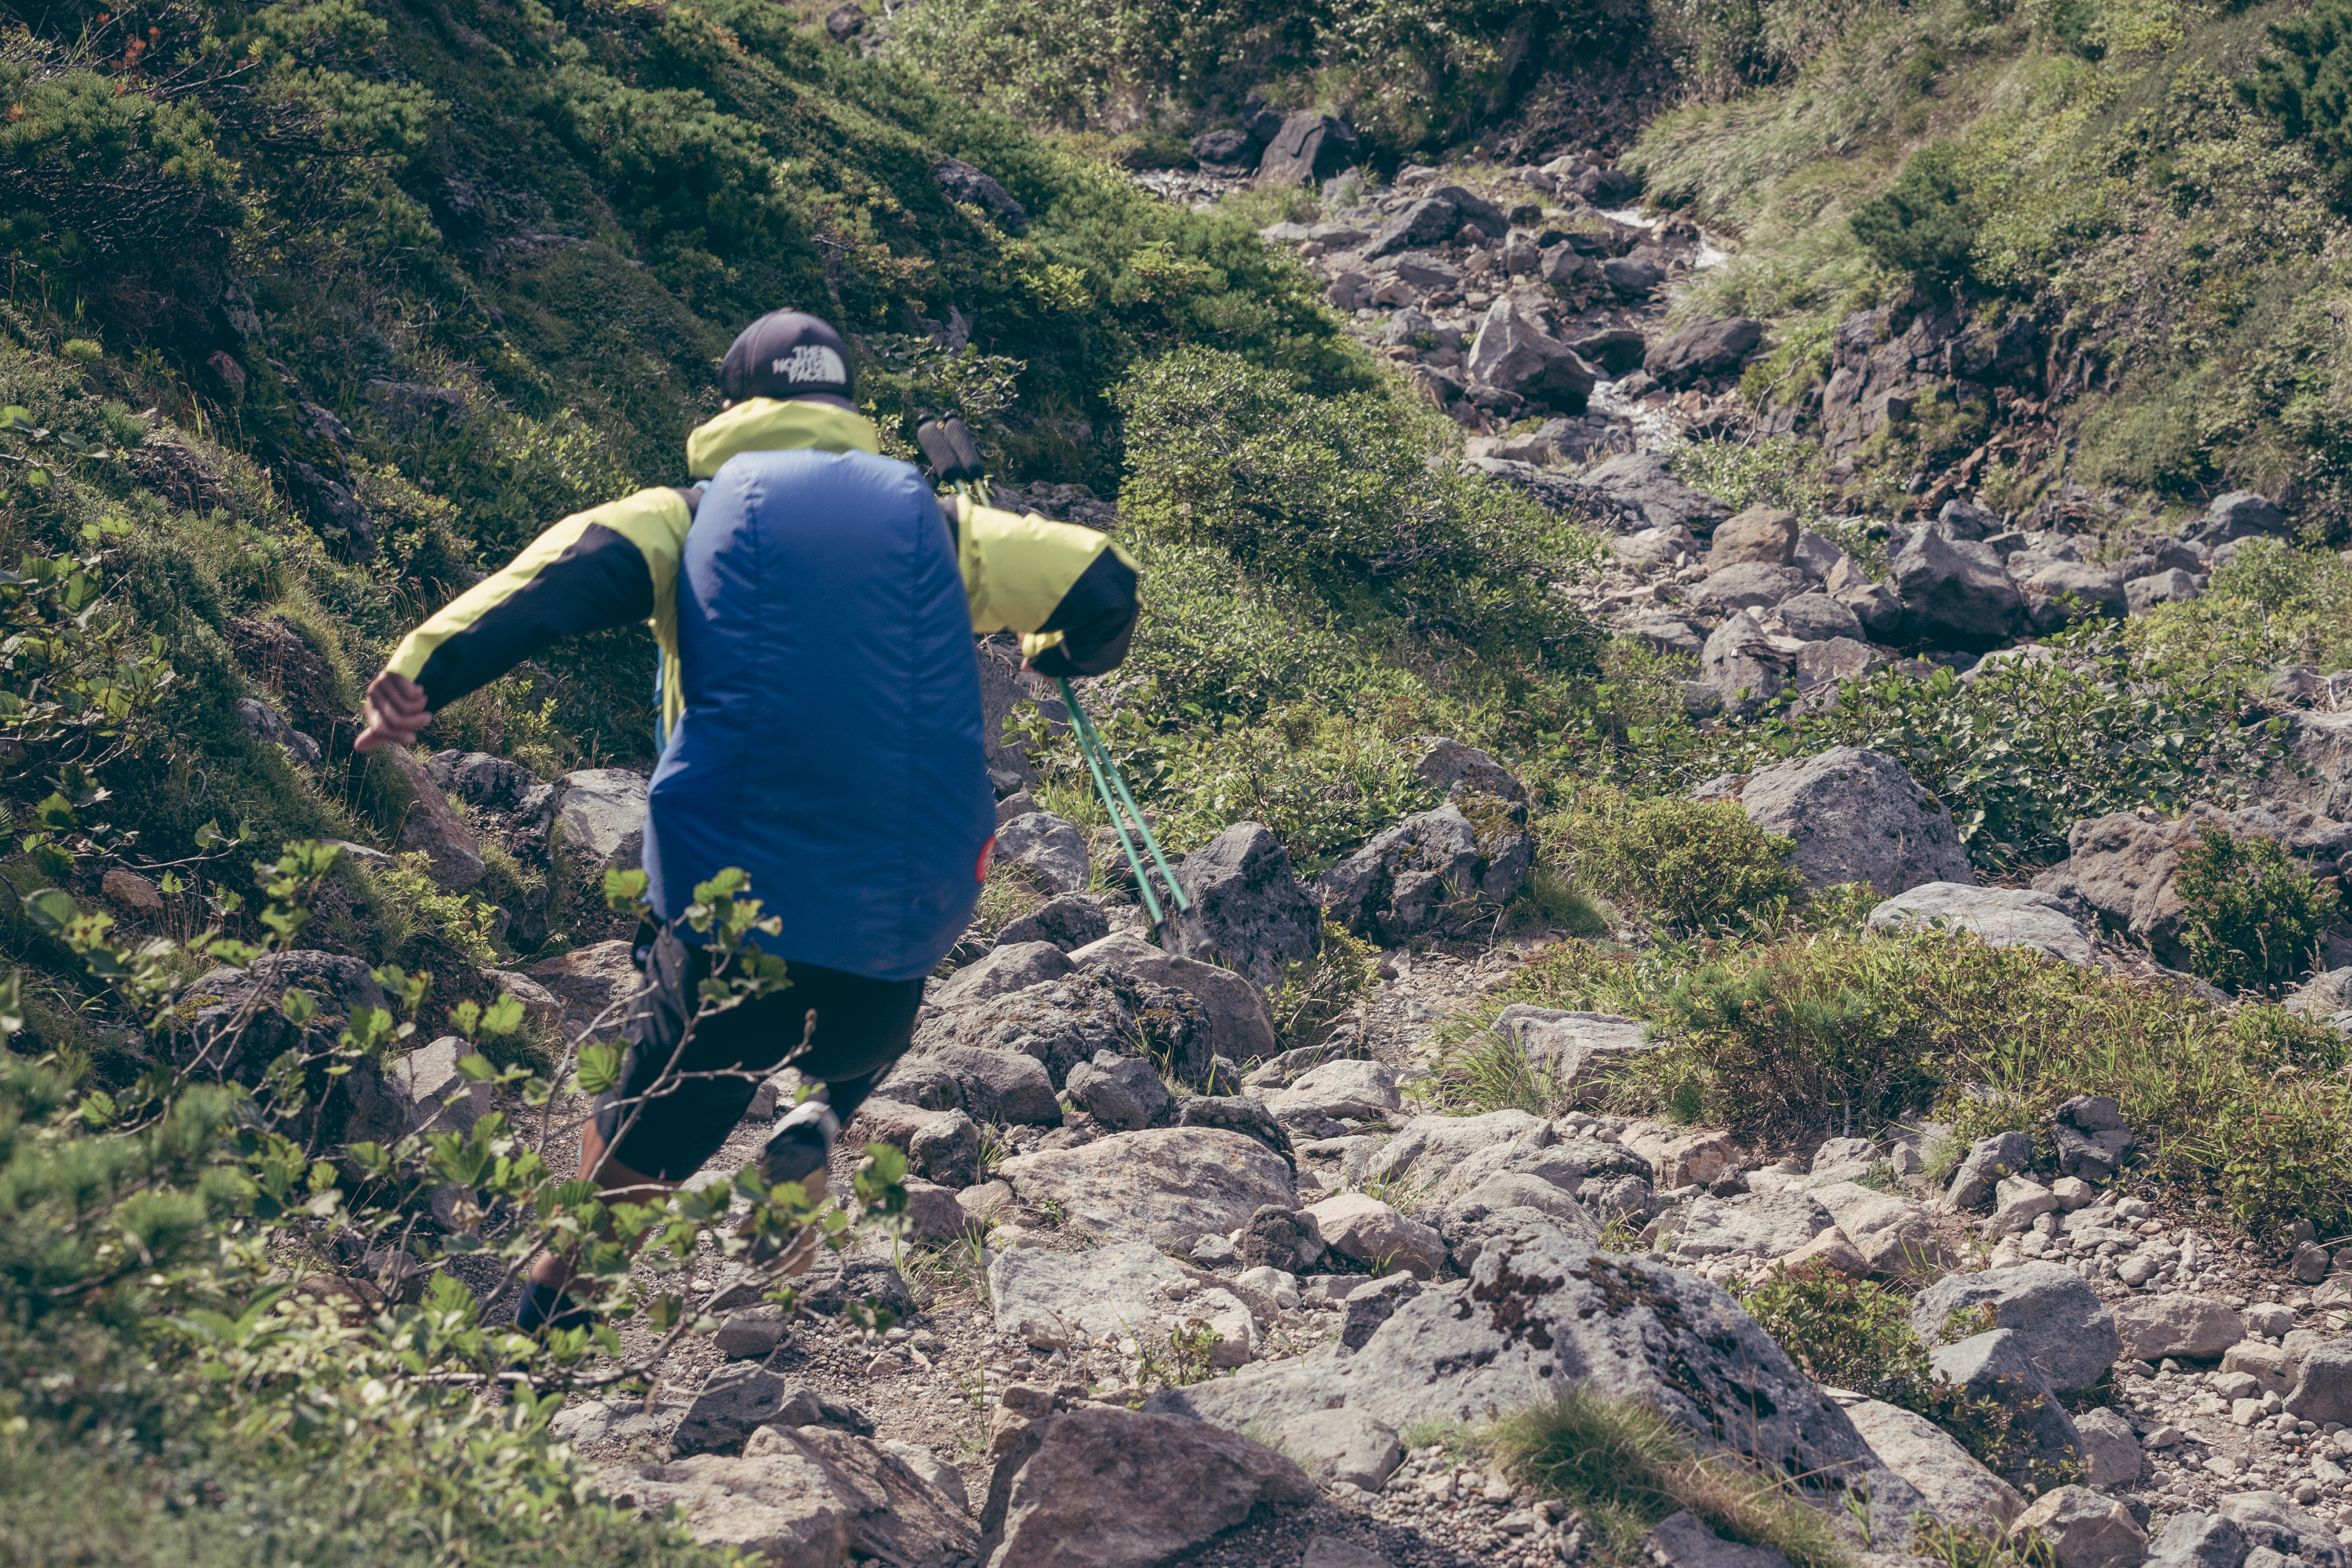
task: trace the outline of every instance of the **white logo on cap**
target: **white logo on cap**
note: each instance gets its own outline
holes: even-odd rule
[[[846,369],[840,353],[824,345],[804,344],[795,348],[789,356],[774,359],[771,371],[794,384],[815,382],[842,384],[846,382]]]

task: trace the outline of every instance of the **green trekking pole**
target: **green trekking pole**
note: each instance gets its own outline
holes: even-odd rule
[[[1104,803],[1155,928],[1163,926],[1168,919],[1153,892],[1149,876],[1129,833],[1129,825],[1149,853],[1174,902],[1175,913],[1189,910],[1192,903],[1175,876],[1109,753],[1066,677],[1056,681],[1099,796]]]
[[[1085,711],[1066,678],[1058,678],[1059,690],[1098,796],[1104,804],[1154,928],[1165,928],[1169,916],[1155,893],[1137,840],[1158,870],[1179,913],[1192,906],[1100,736]],[[987,504],[984,466],[967,426],[957,414],[927,416],[917,423],[916,439],[939,477],[958,494]]]

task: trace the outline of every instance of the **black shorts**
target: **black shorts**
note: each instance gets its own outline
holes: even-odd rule
[[[684,1181],[703,1166],[740,1122],[761,1080],[789,1061],[804,1078],[827,1085],[827,1096],[843,1123],[909,1046],[924,980],[888,982],[788,961],[789,987],[698,1021],[680,1051],[700,983],[709,973],[706,952],[666,932],[639,952],[646,988],[633,1005],[624,1030],[629,1044],[619,1084],[598,1098],[596,1125],[613,1159],[640,1174],[663,1181]],[[662,1080],[672,1068],[686,1073],[744,1069],[744,1076]]]

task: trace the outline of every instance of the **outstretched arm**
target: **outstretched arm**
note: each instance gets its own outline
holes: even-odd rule
[[[678,555],[692,513],[679,491],[656,488],[564,520],[542,533],[504,569],[467,590],[408,635],[368,689],[358,750],[413,742],[435,713],[562,638],[656,616],[671,604]]]

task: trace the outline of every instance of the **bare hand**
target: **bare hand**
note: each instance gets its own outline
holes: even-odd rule
[[[428,710],[423,687],[387,669],[378,675],[367,689],[362,711],[364,728],[354,742],[354,750],[364,753],[389,744],[412,745],[423,729],[431,722],[434,715]]]

